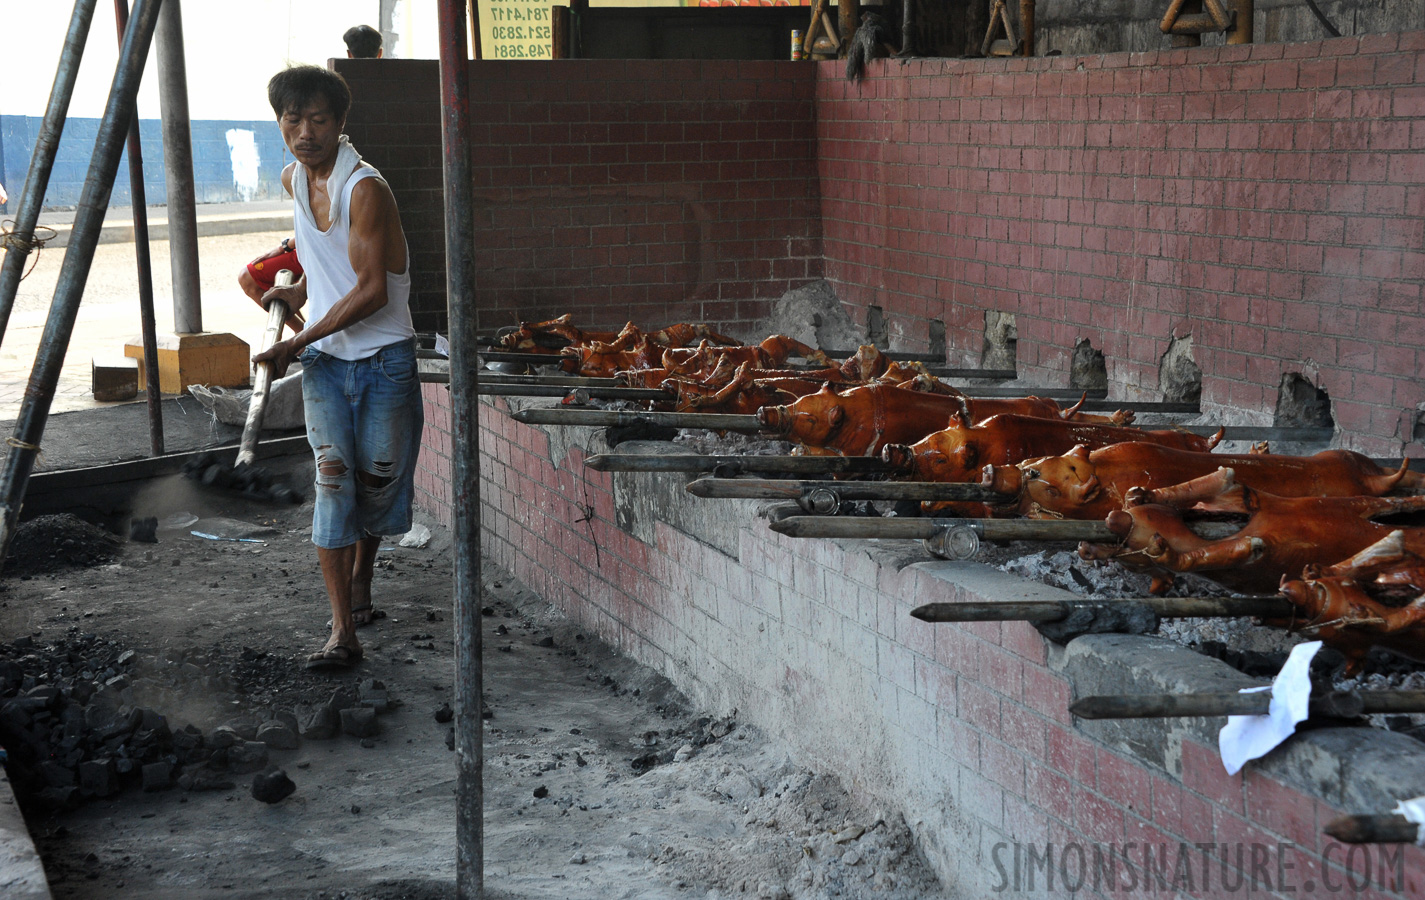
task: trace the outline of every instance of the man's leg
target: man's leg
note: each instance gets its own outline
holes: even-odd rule
[[[355,653],[360,653],[360,643],[356,635],[352,612],[352,568],[358,553],[359,543],[337,548],[317,548],[319,562],[331,607],[331,635],[323,648],[324,652],[340,646]]]
[[[354,625],[358,627],[368,624],[379,616],[373,608],[371,592],[375,561],[381,540],[379,536],[367,536],[355,545],[350,577],[350,604]]]

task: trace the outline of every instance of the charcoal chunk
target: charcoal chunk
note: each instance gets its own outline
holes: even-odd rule
[[[273,767],[266,770],[256,775],[253,780],[251,790],[252,796],[259,801],[270,804],[275,804],[295,792],[296,786],[283,769]]]

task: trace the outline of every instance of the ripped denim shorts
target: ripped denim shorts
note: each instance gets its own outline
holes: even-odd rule
[[[312,540],[319,547],[334,549],[354,544],[365,537],[403,534],[411,528],[415,468],[424,424],[415,338],[384,347],[371,356],[357,361],[344,360],[308,347],[298,356],[303,366],[303,396],[308,438],[316,457],[315,500]]]

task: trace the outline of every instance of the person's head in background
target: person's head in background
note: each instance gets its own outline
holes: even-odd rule
[[[381,58],[383,55],[382,38],[379,32],[367,25],[357,25],[347,30],[343,35],[343,39],[348,49],[347,56],[351,58]]]

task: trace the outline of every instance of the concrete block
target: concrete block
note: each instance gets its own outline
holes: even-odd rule
[[[251,362],[251,349],[247,343],[233,335],[224,333],[160,334],[157,339],[160,388],[162,393],[179,394],[194,384],[227,387],[246,387],[250,384]],[[142,338],[135,338],[126,343],[123,354],[127,357],[141,359],[143,355]],[[141,366],[138,371],[138,390],[146,390],[146,380]]]
[[[128,357],[94,356],[91,363],[91,386],[94,399],[103,402],[121,401],[134,399],[138,392],[140,360]]]

